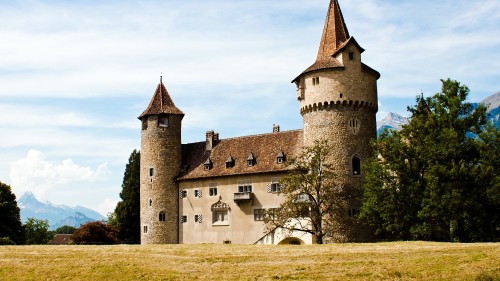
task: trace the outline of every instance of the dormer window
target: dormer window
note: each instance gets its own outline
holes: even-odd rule
[[[228,156],[230,157],[226,160],[226,168],[230,168],[234,167],[235,163],[235,161],[233,157],[232,156]]]
[[[354,60],[354,52],[350,52],[348,53],[349,59],[350,60]]]
[[[158,118],[158,125],[159,127],[163,127],[164,128],[169,126],[169,116],[167,115],[159,115]]]
[[[280,151],[277,156],[277,163],[279,164],[283,164],[285,161],[285,155],[283,151]]]
[[[247,166],[249,166],[250,167],[255,165],[255,155],[254,157],[253,153],[250,153],[247,159]]]
[[[210,158],[209,158],[205,161],[204,166],[205,171],[207,171],[211,169],[212,167],[212,162]]]

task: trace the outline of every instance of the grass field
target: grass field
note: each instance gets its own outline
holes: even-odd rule
[[[359,244],[341,244],[298,246],[217,245],[213,244],[191,245],[133,246],[124,245],[110,246],[0,246],[0,280],[194,280],[276,280],[280,279],[319,280],[500,280],[500,243],[461,244],[418,242],[395,242],[393,243]]]

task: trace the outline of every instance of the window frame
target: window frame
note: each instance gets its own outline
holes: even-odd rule
[[[166,222],[166,212],[164,211],[160,211],[159,214],[159,222]]]
[[[241,193],[252,193],[253,191],[253,186],[251,180],[240,180],[242,181],[238,181],[238,192]]]

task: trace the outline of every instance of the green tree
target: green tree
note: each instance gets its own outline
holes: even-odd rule
[[[280,181],[281,186],[280,192],[284,197],[284,201],[277,209],[273,209],[271,214],[269,212],[264,220],[269,231],[278,228],[292,232],[296,231],[309,233],[315,237],[316,243],[323,244],[325,239],[331,236],[339,226],[337,212],[343,205],[343,191],[342,185],[338,184],[332,168],[328,160],[330,156],[329,146],[327,141],[316,141],[313,146],[304,148],[303,152],[296,158],[292,159],[289,163],[293,169]]]
[[[75,232],[76,228],[72,226],[65,225],[60,227],[53,231],[55,235],[56,234],[73,234]]]
[[[71,239],[75,244],[91,244],[98,245],[102,244],[106,245],[119,243],[119,239],[117,237],[117,230],[112,226],[104,223],[100,221],[93,221],[95,222],[90,222],[83,225],[74,232]]]
[[[22,244],[24,240],[22,224],[20,217],[20,210],[17,204],[16,197],[14,193],[12,193],[10,186],[0,182],[0,237],[8,238],[17,244]]]
[[[53,237],[49,231],[49,224],[48,220],[43,220],[29,217],[24,225],[24,229],[26,237],[26,244],[30,245],[39,244],[45,244]]]
[[[114,214],[111,218],[110,223],[114,225],[118,231],[118,238],[126,243],[135,244],[140,242],[140,162],[140,152],[135,150],[130,155],[128,164],[126,166],[122,186],[122,190],[120,194],[121,201],[119,201],[115,209]]]
[[[470,89],[454,80],[442,80],[442,91],[429,98],[417,97],[416,105],[408,108],[411,115],[410,122],[400,132],[388,131],[381,134],[374,144],[375,155],[366,167],[367,172],[362,211],[362,216],[374,227],[380,238],[393,239],[418,239],[448,241],[474,241],[495,239],[495,229],[499,227],[491,219],[499,215],[492,212],[499,209],[488,193],[496,194],[492,184],[498,177],[498,169],[495,162],[498,157],[498,147],[493,146],[499,133],[495,128],[486,124],[486,107],[481,105],[476,108],[466,101]],[[493,159],[486,158],[493,153]]]

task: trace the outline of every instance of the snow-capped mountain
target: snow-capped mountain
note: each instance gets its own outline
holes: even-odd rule
[[[386,128],[394,130],[401,130],[402,126],[408,123],[408,118],[396,113],[390,112],[386,117],[381,120],[377,122],[377,134],[381,134],[382,130]]]
[[[396,113],[390,112],[386,117],[382,119],[377,122],[377,134],[379,134],[386,128],[394,130],[401,130],[403,124],[408,124],[409,120],[408,118]],[[480,102],[488,107],[488,120],[492,121],[500,129],[500,92],[497,93],[492,95]],[[479,103],[473,103],[475,109]]]
[[[60,226],[67,225],[77,227],[87,222],[106,219],[105,217],[95,211],[81,206],[71,207],[64,205],[55,205],[42,199],[38,198],[31,192],[27,192],[19,198],[18,203],[21,215],[21,221],[26,221],[28,217],[33,217],[37,219],[47,219],[50,225],[50,229],[55,229]]]

